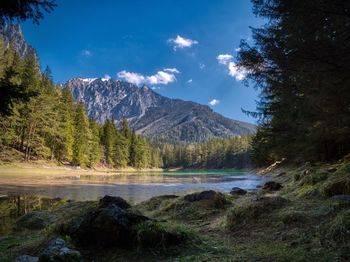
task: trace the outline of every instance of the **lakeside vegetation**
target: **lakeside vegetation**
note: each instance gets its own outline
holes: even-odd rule
[[[65,199],[52,199],[26,196],[0,197],[1,234],[7,235],[0,240],[0,257],[6,261],[12,261],[17,257],[25,254],[48,261],[91,259],[95,261],[137,261],[141,260],[188,261],[350,261],[350,157],[349,130],[350,124],[349,61],[350,7],[348,1],[321,0],[316,7],[314,1],[253,0],[254,12],[268,21],[261,28],[253,29],[253,44],[242,41],[238,66],[247,73],[247,81],[262,90],[257,112],[247,112],[258,117],[260,121],[256,136],[209,141],[202,144],[175,145],[150,141],[135,134],[124,119],[122,126],[117,128],[111,119],[101,126],[87,117],[83,104],[74,102],[68,89],[53,85],[49,71],[41,72],[34,54],[22,59],[10,48],[0,48],[4,58],[0,81],[2,87],[13,87],[23,91],[24,99],[11,98],[8,108],[2,111],[0,132],[1,149],[18,152],[27,161],[34,158],[59,161],[82,166],[92,167],[100,163],[113,168],[131,166],[138,168],[154,166],[198,168],[205,167],[221,168],[235,163],[245,165],[250,153],[255,164],[266,168],[259,173],[266,175],[275,187],[264,186],[253,191],[228,194],[212,191],[197,192],[183,196],[170,195],[155,197],[133,206],[122,199],[107,196],[100,201],[78,202]]]
[[[128,214],[142,215],[152,220],[132,226],[129,237],[135,236],[134,240],[129,239],[128,246],[119,245],[117,240],[111,247],[102,243],[111,236],[101,224],[101,230],[106,235],[94,235],[95,241],[87,246],[71,229],[73,225],[79,226],[79,221],[86,219],[100,210],[113,210],[113,207],[102,207],[101,201],[81,202],[25,196],[18,198],[1,199],[0,206],[3,222],[0,231],[8,236],[0,242],[0,256],[6,261],[12,261],[20,255],[39,256],[52,239],[62,238],[70,249],[78,250],[83,259],[95,259],[99,261],[138,260],[150,261],[154,260],[171,261],[175,259],[182,261],[245,261],[253,259],[261,261],[346,261],[350,258],[349,211],[349,201],[335,196],[341,193],[349,193],[350,187],[339,189],[336,184],[348,176],[350,164],[345,158],[341,163],[315,165],[311,167],[300,166],[296,167],[279,166],[269,172],[273,180],[283,184],[283,188],[277,192],[262,188],[257,194],[251,193],[240,196],[218,193],[197,193],[184,196],[159,196],[130,207],[123,202],[118,202]],[[114,227],[112,222],[106,227]],[[94,222],[97,228],[100,222]],[[178,240],[172,242],[173,237]]]

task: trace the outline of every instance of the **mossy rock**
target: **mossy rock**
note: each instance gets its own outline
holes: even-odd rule
[[[251,200],[248,202],[244,202],[239,204],[235,206],[228,212],[226,220],[228,227],[232,229],[238,226],[244,225],[261,216],[262,214],[270,212],[275,209],[282,207],[287,201],[287,200],[281,197],[264,197],[257,200]]]
[[[15,223],[16,228],[19,229],[25,228],[26,229],[39,230],[44,228],[49,225],[50,225],[53,220],[52,216],[45,212],[36,211],[32,211],[32,212],[26,214],[17,219]]]
[[[191,231],[184,227],[177,225],[172,225],[165,223],[166,224],[153,221],[148,221],[141,223],[134,227],[134,229],[136,232],[136,241],[139,246],[153,248],[166,247],[179,244],[186,240],[190,238],[191,234]]]
[[[300,182],[300,185],[314,185],[320,182],[325,181],[328,177],[329,175],[330,174],[324,171],[319,171],[317,172],[311,172],[310,174],[302,176],[303,177],[299,178]]]
[[[307,221],[309,217],[308,216],[305,212],[292,210],[289,210],[282,212],[279,214],[279,218],[285,225],[294,224],[303,223]]]
[[[322,191],[322,192],[325,196],[330,197],[336,195],[349,195],[350,193],[350,179],[340,179],[336,181],[332,181],[328,182],[323,186]]]

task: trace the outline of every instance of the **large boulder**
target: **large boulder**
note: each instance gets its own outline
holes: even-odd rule
[[[126,246],[135,240],[135,235],[132,227],[144,221],[150,220],[147,217],[127,211],[111,203],[107,208],[100,208],[89,213],[84,216],[81,221],[77,221],[75,230],[71,236],[80,243],[84,245],[105,246]]]
[[[243,195],[247,194],[247,191],[238,187],[233,187],[230,192],[231,195]]]
[[[109,205],[113,204],[118,207],[122,209],[126,209],[131,207],[131,206],[127,201],[122,198],[117,196],[112,196],[106,195],[101,199],[100,199],[99,203],[99,207],[102,208],[108,207]]]
[[[188,201],[189,202],[194,202],[204,200],[213,200],[219,196],[219,195],[223,195],[220,193],[212,190],[208,190],[206,191],[198,192],[190,194],[184,196],[184,200]]]
[[[268,181],[270,182],[266,182],[263,187],[263,189],[273,191],[277,191],[281,189],[282,188],[284,187],[281,185],[282,184],[274,181]]]
[[[81,256],[80,252],[70,248],[68,246],[64,240],[60,238],[56,238],[51,240],[48,245],[41,253],[39,257],[39,262],[70,262],[81,261]]]
[[[32,211],[18,218],[15,223],[16,227],[19,228],[32,229],[37,230],[45,228],[47,225],[51,224],[52,220],[51,216],[48,214],[44,212],[38,211]]]

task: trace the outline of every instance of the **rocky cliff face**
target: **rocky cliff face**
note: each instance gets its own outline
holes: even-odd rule
[[[243,135],[255,132],[255,126],[251,124],[238,121],[226,118],[217,113],[213,112],[210,107],[193,102],[167,98],[162,96],[145,86],[141,87],[125,82],[112,79],[96,78],[72,78],[67,84],[71,88],[74,98],[77,100],[83,101],[87,108],[89,115],[101,123],[108,119],[114,119],[117,124],[124,117],[128,119],[131,127],[135,129],[137,133],[150,137],[171,141],[194,142],[201,142],[213,138],[224,138],[236,135]]]
[[[4,23],[0,21],[0,38],[5,42],[6,46],[12,45],[18,54],[22,57],[26,56],[28,53],[34,51],[33,47],[28,44],[25,40],[20,26],[18,25],[13,25]]]

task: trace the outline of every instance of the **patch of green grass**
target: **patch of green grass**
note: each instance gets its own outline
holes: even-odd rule
[[[138,244],[143,247],[161,248],[165,248],[172,245],[179,244],[195,236],[194,232],[187,227],[183,225],[176,224],[162,223],[151,221],[147,221],[137,225],[134,229],[136,232],[136,239]]]
[[[322,245],[330,247],[346,247],[350,250],[350,209],[340,213],[334,218],[331,221],[322,223],[319,228],[319,235]]]

